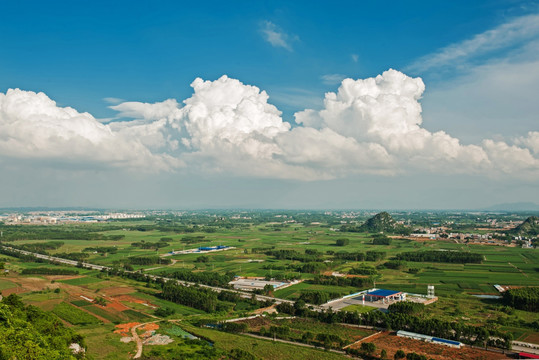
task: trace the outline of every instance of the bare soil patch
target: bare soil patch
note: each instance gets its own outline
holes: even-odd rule
[[[270,314],[273,313],[277,313],[276,305],[271,305],[271,306],[263,308],[258,309],[253,311],[253,313],[258,315],[266,312]]]
[[[539,344],[539,333],[528,334],[524,339],[523,342],[527,342],[537,344]]]
[[[13,294],[19,294],[24,293],[29,291],[19,286],[13,288],[2,290],[1,293],[4,297]]]
[[[113,297],[116,296],[121,295],[130,294],[136,291],[135,288],[127,286],[123,287],[120,287],[116,286],[114,287],[110,287],[102,289],[101,292],[102,294]]]
[[[262,327],[266,327],[270,325],[271,325],[271,320],[268,319],[264,317],[259,316],[259,317],[239,321],[239,323],[246,323],[249,327],[251,329],[256,332],[260,331],[261,326]]]
[[[115,329],[114,333],[119,334],[123,337],[129,337],[130,335],[131,328],[132,328],[141,324],[137,322],[130,322],[132,323],[119,324],[114,327],[116,327],[116,331]]]
[[[45,275],[46,279],[51,280],[70,280],[85,277],[85,275]]]
[[[116,296],[113,298],[116,302],[125,301],[123,302],[128,302],[145,305],[146,306],[150,308],[156,309],[159,307],[158,306],[149,302],[150,301],[140,299],[133,296],[127,295],[118,295],[120,296]]]
[[[15,278],[8,277],[3,279],[10,281],[18,285],[27,291],[40,291],[51,286],[52,285],[49,280],[43,278],[31,277],[25,277],[19,276]]]
[[[389,358],[392,359],[396,351],[400,349],[407,353],[414,352],[421,355],[425,355],[429,358],[437,360],[482,360],[505,359],[511,359],[503,354],[491,352],[485,350],[475,349],[466,346],[460,349],[425,342],[396,336],[388,332],[384,332],[376,336],[370,337],[367,341],[375,344],[377,349],[376,355],[380,355],[381,350],[385,349]],[[352,346],[352,348],[359,349],[361,345],[361,341]]]
[[[127,310],[131,309],[117,301],[111,301],[106,304],[105,308],[108,309],[121,312]]]

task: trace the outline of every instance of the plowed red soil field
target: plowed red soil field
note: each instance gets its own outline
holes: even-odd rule
[[[386,350],[389,359],[393,359],[395,352],[400,349],[407,353],[415,352],[420,355],[426,355],[428,359],[443,360],[488,360],[511,359],[503,354],[472,348],[466,346],[459,349],[441,345],[433,344],[421,341],[400,337],[393,335],[388,332],[384,332],[376,336],[367,339],[367,342],[371,342],[375,344],[377,349],[376,354],[379,355],[382,349]],[[362,343],[357,343],[351,348],[359,349]]]

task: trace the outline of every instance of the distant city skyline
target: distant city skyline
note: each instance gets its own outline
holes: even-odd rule
[[[240,1],[232,5],[215,1],[199,4],[94,1],[89,3],[59,1],[51,4],[32,2],[4,4],[0,17],[0,207],[79,207],[143,209],[261,208],[306,209],[482,209],[505,203],[539,202],[539,1],[429,3],[419,1],[385,4],[344,1],[335,4],[279,1],[269,3]]]

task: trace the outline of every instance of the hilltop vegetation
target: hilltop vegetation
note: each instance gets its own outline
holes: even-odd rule
[[[45,312],[34,306],[25,306],[19,297],[13,294],[0,301],[0,359],[23,359],[28,360],[37,359],[74,359],[83,357],[83,352],[75,356],[69,348],[70,344],[77,343],[83,347],[83,338],[70,329],[65,327],[59,319],[53,315]]]
[[[353,225],[344,225],[341,227],[341,231],[346,232],[358,232],[381,233],[410,234],[411,230],[397,223],[388,212],[381,212],[368,219],[367,219],[365,223],[359,226]]]
[[[514,229],[512,233],[523,236],[534,236],[539,235],[539,217],[537,216],[530,216],[523,222]]]
[[[392,232],[396,227],[396,222],[389,213],[385,212],[381,212],[370,218],[362,225],[363,230],[369,232]]]

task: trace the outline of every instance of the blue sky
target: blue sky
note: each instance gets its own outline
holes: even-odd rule
[[[0,108],[0,124],[6,144],[0,144],[1,167],[12,174],[0,184],[17,190],[4,192],[5,206],[210,207],[288,207],[429,208],[472,208],[499,202],[539,200],[539,189],[535,180],[539,172],[539,106],[535,100],[539,89],[539,3],[535,1],[429,1],[359,2],[249,1],[188,3],[168,1],[144,2],[61,1],[49,2],[5,2],[0,13],[0,93],[17,88],[26,92],[7,96]],[[337,92],[343,78],[368,79],[383,74],[383,80],[375,91],[365,83],[347,84],[354,99],[364,101],[365,91],[374,91],[376,104],[358,110],[349,100],[346,111],[335,112],[322,102],[326,92]],[[209,108],[207,97],[222,100],[236,111],[229,120],[222,107],[201,119],[200,107]],[[265,110],[235,110],[243,100]],[[213,82],[195,89],[189,85],[197,78]],[[135,200],[132,195],[151,187],[150,196]],[[29,92],[41,92],[56,102],[55,106]],[[13,111],[7,99],[28,104]],[[306,109],[314,109],[299,122],[296,114]],[[62,107],[72,107],[77,113],[65,117]],[[344,195],[368,187],[371,194]],[[148,168],[155,165],[148,174],[136,167]],[[191,99],[191,108],[184,107],[185,99]],[[383,73],[395,68],[399,74]],[[242,124],[244,117],[256,120]],[[215,118],[224,123],[215,128]],[[257,90],[268,92],[268,100]],[[175,103],[161,104],[171,98]],[[456,194],[473,193],[462,198]]]

